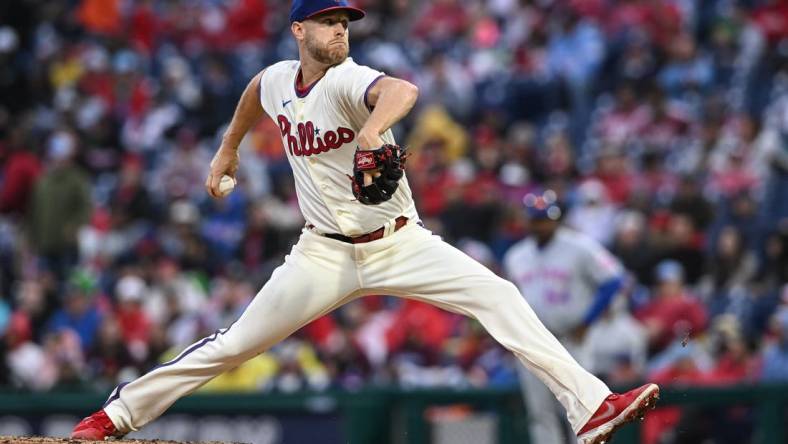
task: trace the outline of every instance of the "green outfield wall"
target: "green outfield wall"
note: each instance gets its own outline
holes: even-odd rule
[[[159,420],[132,436],[143,438],[157,437],[180,440],[219,440],[265,444],[298,444],[316,442],[323,444],[466,444],[527,444],[527,419],[518,388],[471,390],[427,390],[367,389],[356,392],[338,392],[283,394],[196,394],[180,400]],[[786,444],[788,424],[788,385],[761,385],[724,388],[664,388],[660,406],[681,407],[694,425],[705,422],[728,424],[730,420],[743,422],[735,430],[746,429],[747,441],[753,444]],[[38,394],[0,391],[0,435],[46,434],[55,436],[67,434],[76,419],[95,410],[105,400],[103,395],[69,392]],[[634,444],[640,442],[640,423],[621,431],[612,444]]]

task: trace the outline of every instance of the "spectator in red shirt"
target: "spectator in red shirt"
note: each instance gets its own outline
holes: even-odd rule
[[[682,339],[687,336],[695,336],[705,329],[707,321],[706,311],[701,302],[687,292],[684,286],[684,272],[682,266],[676,261],[668,260],[660,263],[657,267],[657,284],[650,302],[636,313],[636,317],[646,326],[649,335],[650,349],[654,351],[659,351],[665,348],[675,339]]]
[[[635,185],[635,175],[632,173],[630,161],[624,153],[622,146],[607,145],[597,155],[595,172],[592,176],[600,181],[604,184],[611,201],[614,204],[624,204],[629,200]]]
[[[151,322],[142,307],[142,300],[146,291],[146,283],[140,278],[133,275],[128,275],[121,278],[116,285],[115,292],[118,303],[117,314],[117,320],[120,327],[124,342],[126,343],[135,359],[141,360],[147,357],[147,347],[149,343]]]
[[[12,129],[9,142],[10,154],[7,158],[0,174],[3,179],[0,188],[0,213],[10,213],[20,215],[25,213],[36,181],[42,170],[40,159],[26,146],[24,139],[26,128],[19,126]]]
[[[717,359],[714,367],[704,375],[703,383],[707,385],[728,386],[755,380],[758,368],[757,361],[753,359],[742,334],[740,324],[737,318],[732,315],[721,315],[715,319],[711,335],[711,341]]]
[[[430,305],[412,300],[405,300],[395,315],[394,321],[386,334],[386,338],[389,350],[395,351],[405,346],[409,340],[415,340],[424,347],[434,353],[438,352],[452,331],[452,315]]]
[[[144,0],[139,2],[134,8],[131,14],[129,26],[130,30],[130,35],[129,37],[135,48],[147,54],[152,52],[158,39],[161,26],[157,15],[151,0]]]

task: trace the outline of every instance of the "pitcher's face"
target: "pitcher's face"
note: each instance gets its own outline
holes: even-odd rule
[[[303,35],[305,48],[313,59],[321,63],[332,66],[342,63],[349,55],[349,15],[343,11],[330,11],[314,17],[303,22]]]

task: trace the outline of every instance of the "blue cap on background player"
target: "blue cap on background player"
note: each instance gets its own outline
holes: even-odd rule
[[[321,13],[336,10],[344,10],[348,12],[350,21],[354,21],[362,19],[365,15],[364,10],[350,6],[346,0],[293,0],[291,5],[290,18],[291,23],[296,21],[300,22],[310,18]]]
[[[523,203],[525,207],[527,215],[532,219],[547,219],[556,221],[560,219],[563,212],[557,202],[557,194],[552,190],[547,190],[541,195],[536,195],[530,193],[523,198]]]

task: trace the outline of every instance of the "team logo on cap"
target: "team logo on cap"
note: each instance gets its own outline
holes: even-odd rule
[[[558,220],[562,214],[560,207],[557,202],[557,194],[552,190],[547,190],[541,195],[535,195],[530,193],[523,198],[523,203],[531,216],[541,218],[545,217],[552,220]]]

